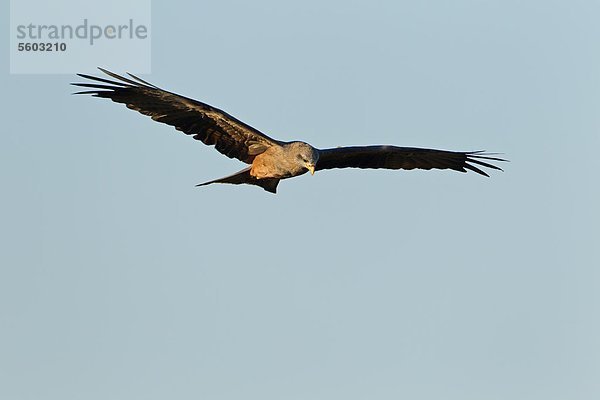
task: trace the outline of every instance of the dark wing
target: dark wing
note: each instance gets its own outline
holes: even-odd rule
[[[367,146],[363,147],[342,147],[330,149],[319,150],[319,158],[315,170],[339,168],[369,168],[402,169],[408,170],[413,169],[450,169],[462,172],[472,171],[485,176],[490,176],[477,166],[499,170],[503,170],[487,161],[507,161],[479,151],[475,152],[458,152],[428,149],[387,146]]]
[[[281,143],[263,134],[259,131],[229,115],[223,111],[198,101],[163,90],[131,74],[130,79],[100,68],[102,72],[117,80],[111,80],[83,74],[77,75],[96,82],[90,83],[73,83],[73,85],[95,89],[74,93],[78,94],[90,94],[96,97],[108,98],[116,102],[125,104],[129,108],[149,116],[156,121],[168,124],[202,142],[208,145],[214,145],[219,152],[231,158],[236,158],[246,163],[251,164],[255,156],[263,152],[268,148]]]

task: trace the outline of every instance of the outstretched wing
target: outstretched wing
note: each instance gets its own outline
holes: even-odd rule
[[[481,151],[471,152],[458,152],[428,149],[387,146],[366,146],[364,147],[343,147],[319,150],[319,158],[315,170],[339,168],[368,168],[401,169],[409,170],[414,169],[450,169],[462,172],[472,171],[485,176],[490,176],[477,166],[499,170],[503,170],[488,161],[507,161],[501,158],[493,157]]]
[[[219,152],[231,158],[236,158],[246,163],[251,164],[255,156],[263,152],[269,147],[282,144],[267,136],[223,111],[204,103],[163,90],[129,73],[130,78],[124,77],[103,69],[98,69],[116,80],[111,80],[83,74],[77,74],[84,78],[94,81],[93,83],[74,83],[72,85],[94,89],[75,93],[76,94],[90,94],[96,97],[108,98],[116,102],[125,104],[129,108],[149,116],[156,121],[168,124],[202,142],[208,145],[214,145]]]

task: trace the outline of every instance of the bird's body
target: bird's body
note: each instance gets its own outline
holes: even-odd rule
[[[318,159],[318,151],[307,143],[301,142],[291,142],[270,147],[262,153],[255,156],[251,166],[250,174],[257,179],[272,178],[284,179],[293,177],[304,174],[314,167]]]
[[[338,168],[433,169],[450,169],[462,172],[469,170],[489,176],[477,166],[501,170],[488,161],[506,161],[482,152],[462,152],[390,146],[374,146],[340,147],[329,149],[318,149],[305,142],[298,141],[284,142],[273,139],[222,111],[207,104],[163,90],[130,74],[130,79],[102,69],[100,70],[117,80],[112,80],[82,74],[78,75],[95,82],[73,84],[94,89],[76,93],[108,98],[146,115],[159,122],[166,123],[208,145],[214,145],[217,150],[228,157],[237,159],[250,165],[236,174],[197,185],[202,186],[214,183],[247,184],[259,186],[267,191],[275,193],[280,180],[302,175],[309,171],[313,174],[318,170]]]

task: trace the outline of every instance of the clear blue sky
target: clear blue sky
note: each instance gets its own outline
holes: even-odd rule
[[[588,400],[600,398],[600,187],[598,183],[600,132],[600,4],[596,1],[436,1],[386,2],[154,2],[152,10],[152,74],[142,76],[161,87],[216,105],[277,139],[302,139],[318,147],[379,144],[503,152],[512,161],[490,178],[445,171],[323,171],[282,182],[276,197],[257,188],[222,185],[195,189],[194,184],[233,173],[242,165],[168,127],[107,101],[70,95],[73,75],[8,75],[7,40],[0,44],[5,73],[0,75],[3,121],[0,155],[0,398],[9,400],[302,399]]]

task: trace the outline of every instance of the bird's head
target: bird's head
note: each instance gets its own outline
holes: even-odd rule
[[[319,154],[317,149],[306,143],[302,142],[294,142],[293,145],[295,156],[295,161],[300,164],[301,167],[309,171],[313,176],[314,174],[316,165],[319,158]]]

